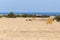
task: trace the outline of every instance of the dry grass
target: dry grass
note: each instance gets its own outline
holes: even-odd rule
[[[29,18],[0,18],[0,40],[60,40],[60,23],[59,22],[55,22],[55,21],[51,24],[46,24],[46,21],[32,20],[34,21],[26,21],[26,19],[31,19]],[[37,18],[35,19],[39,19],[41,18]]]

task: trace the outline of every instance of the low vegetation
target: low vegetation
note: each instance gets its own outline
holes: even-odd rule
[[[1,19],[3,17],[1,16],[0,16]]]
[[[0,16],[0,18],[4,17],[9,18],[13,18],[22,17],[26,18],[27,17],[32,17],[37,18],[35,17],[42,18],[47,18],[51,16],[46,15],[42,15],[30,14],[15,14],[12,12],[8,13],[10,14]],[[60,14],[59,16],[55,16],[54,21],[55,19],[58,23],[60,20]]]
[[[39,17],[44,18],[51,17],[47,15],[42,15],[30,14],[15,14],[12,12],[9,13],[9,14],[1,16],[0,17],[4,17],[11,18],[22,17],[26,18],[27,17]]]
[[[60,14],[59,16],[55,16],[54,20],[55,19],[58,23],[60,20]]]
[[[47,18],[51,16],[46,15],[42,15],[40,16],[36,16],[36,17]]]
[[[16,18],[16,17],[13,12],[11,12],[5,17],[12,18]]]

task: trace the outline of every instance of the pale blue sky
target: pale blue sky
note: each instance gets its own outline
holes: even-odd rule
[[[9,11],[18,12],[60,12],[60,0],[0,0],[0,12],[11,12]]]

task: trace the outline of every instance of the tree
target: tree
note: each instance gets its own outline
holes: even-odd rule
[[[16,18],[16,17],[13,12],[11,12],[6,16],[9,18]]]

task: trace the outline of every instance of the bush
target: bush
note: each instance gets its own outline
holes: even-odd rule
[[[17,16],[16,14],[16,17],[20,17],[19,13]]]
[[[11,12],[6,16],[9,18],[16,18],[16,17],[13,12]]]
[[[1,16],[0,16],[1,19],[3,17]]]
[[[47,18],[51,16],[46,15],[41,15],[36,17]]]
[[[47,15],[40,15],[38,16],[36,14],[22,14],[22,15],[20,15],[20,17],[41,17],[41,18],[47,18],[50,17],[50,16]],[[19,15],[18,16],[19,16]]]
[[[21,17],[27,17],[27,14],[22,14]]]
[[[7,17],[7,15],[3,15],[3,17]]]
[[[60,21],[60,16],[56,16],[54,19],[58,22]]]
[[[27,17],[35,17],[33,15],[29,14],[23,14],[19,16],[26,18]]]

